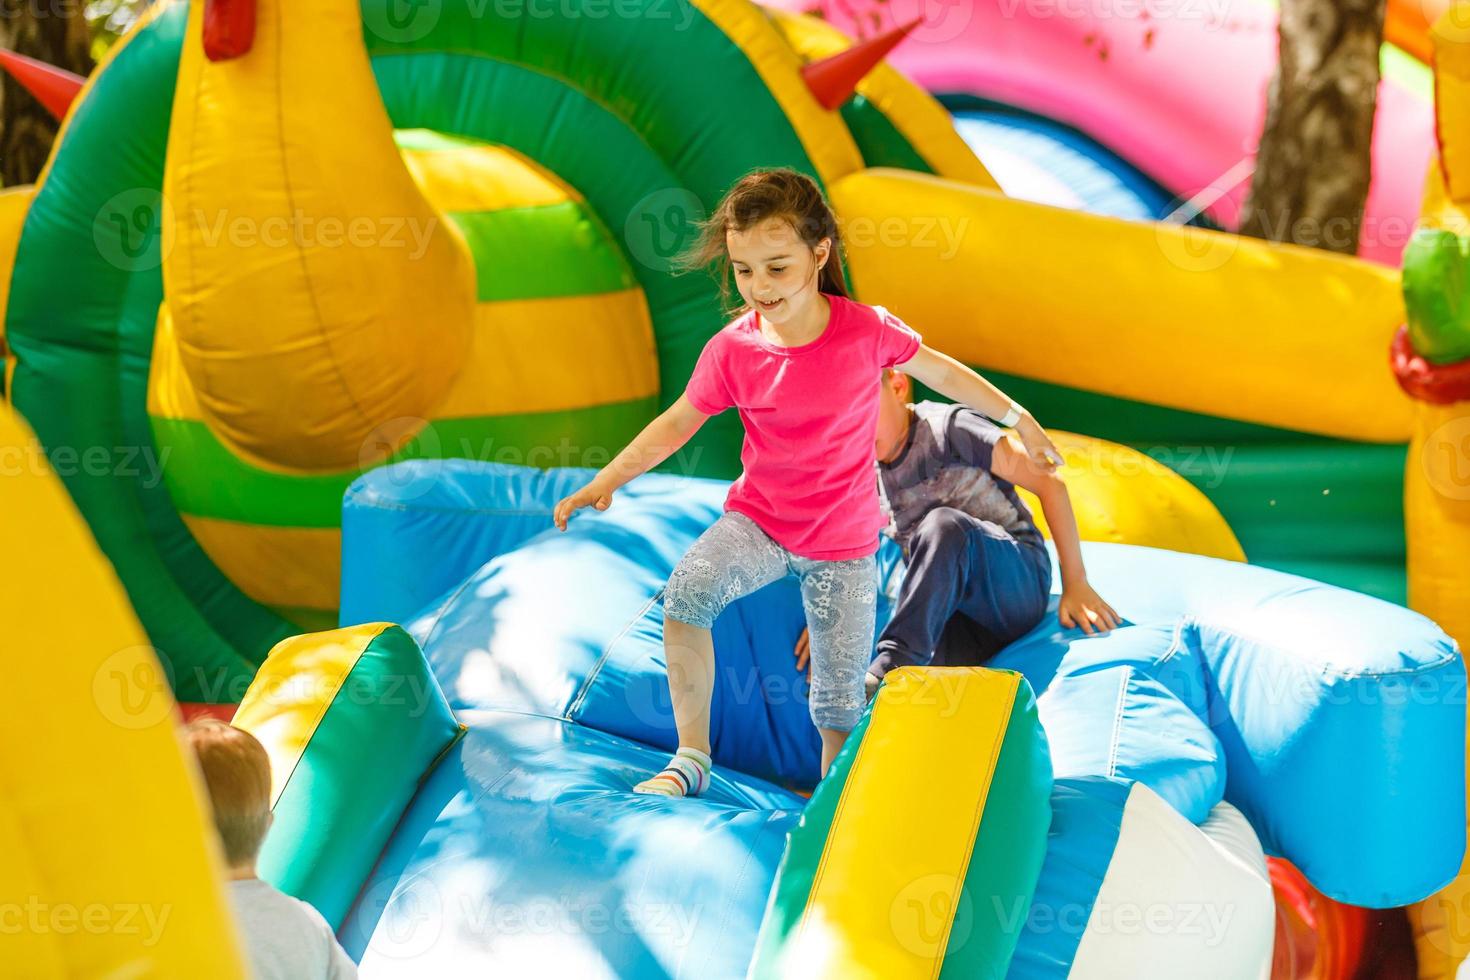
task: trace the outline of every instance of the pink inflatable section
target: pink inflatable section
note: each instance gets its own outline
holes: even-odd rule
[[[1174,194],[1195,199],[1212,219],[1233,228],[1247,189],[1277,51],[1276,8],[1256,0],[805,0],[767,0],[773,5],[817,14],[853,37],[870,37],[921,16],[923,21],[888,58],[898,69],[935,94],[967,94],[1017,107],[1073,126],[1120,155]],[[1390,78],[1381,82],[1373,146],[1373,174],[1359,250],[1362,257],[1397,266],[1419,210],[1421,191],[1434,144],[1431,102]]]

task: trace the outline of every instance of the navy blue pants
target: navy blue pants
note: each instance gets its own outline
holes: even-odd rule
[[[979,519],[952,507],[938,507],[925,514],[909,541],[909,560],[893,615],[877,644],[878,654],[868,671],[879,678],[895,667],[907,665],[976,666],[1030,630],[1046,614],[1051,584],[1051,560],[1040,541],[1019,540],[995,523]]]

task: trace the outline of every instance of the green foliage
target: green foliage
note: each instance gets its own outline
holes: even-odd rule
[[[154,0],[92,0],[87,4],[84,12],[91,34],[91,54],[94,60],[99,60],[148,8]]]

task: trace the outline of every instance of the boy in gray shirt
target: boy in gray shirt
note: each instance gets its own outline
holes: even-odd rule
[[[875,450],[880,494],[891,521],[885,532],[897,540],[907,564],[891,619],[877,642],[877,655],[868,669],[869,693],[889,670],[904,665],[976,665],[1029,631],[1047,612],[1052,575],[1051,560],[1028,508],[1015,491],[1018,485],[1038,496],[1058,554],[1063,590],[1058,606],[1059,623],[1092,634],[1121,625],[1120,616],[1088,585],[1074,516],[1063,477],[1036,464],[1013,434],[966,407],[932,402],[909,405],[910,379],[900,371],[883,372]],[[804,632],[797,646],[798,669],[807,661],[807,637]]]
[[[317,910],[309,904],[285,894],[256,876],[256,859],[272,819],[270,808],[271,775],[268,754],[252,734],[216,720],[203,718],[188,725],[187,737],[197,757],[210,795],[213,813],[229,866],[229,894],[253,976],[259,980],[350,980],[357,977],[357,968],[338,943],[333,930]]]

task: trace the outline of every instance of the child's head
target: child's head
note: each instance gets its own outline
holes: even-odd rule
[[[907,433],[908,407],[912,392],[910,379],[904,372],[886,368],[881,374],[878,419],[876,428],[875,453],[878,460],[887,461],[897,452]]]
[[[269,757],[260,742],[250,733],[214,719],[200,719],[191,723],[186,730],[188,741],[195,752],[207,786],[215,821],[228,863],[233,867],[253,866],[272,818],[270,807],[271,779]]]
[[[703,225],[701,237],[686,260],[691,267],[715,264],[724,290],[732,267],[740,295],[747,308],[758,308],[769,321],[780,322],[801,313],[819,292],[843,296],[848,295],[840,264],[840,239],[836,219],[815,182],[805,175],[784,168],[751,172],[735,184]],[[775,306],[763,302],[775,300]]]

